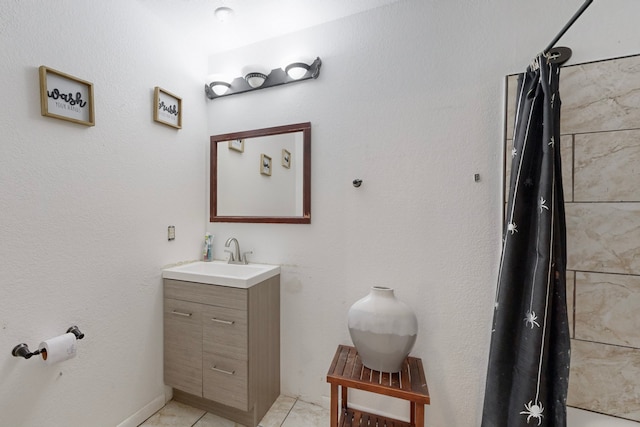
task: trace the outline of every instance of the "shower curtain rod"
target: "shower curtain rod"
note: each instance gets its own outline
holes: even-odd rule
[[[577,20],[582,14],[591,4],[594,0],[586,0],[580,8],[565,25],[561,30],[551,42],[544,50],[544,54],[548,54],[549,52],[566,32]]]

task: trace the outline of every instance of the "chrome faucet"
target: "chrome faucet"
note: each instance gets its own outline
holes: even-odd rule
[[[224,247],[229,248],[232,242],[235,242],[235,250],[224,250],[230,254],[228,262],[230,264],[248,264],[246,255],[253,252],[249,251],[244,253],[241,257],[240,252],[241,254],[239,244],[236,238],[229,238],[226,242]]]

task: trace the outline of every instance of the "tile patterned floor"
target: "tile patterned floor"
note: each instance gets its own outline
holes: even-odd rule
[[[329,410],[316,405],[305,402],[286,396],[280,396],[259,424],[259,427],[325,427],[330,424]],[[156,413],[138,427],[245,427],[236,423],[207,412],[172,400]]]

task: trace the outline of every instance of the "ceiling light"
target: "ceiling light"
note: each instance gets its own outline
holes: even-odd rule
[[[234,13],[234,10],[228,7],[218,7],[214,12],[215,17],[221,22],[225,22],[229,20],[233,17]]]
[[[301,62],[295,62],[286,66],[285,71],[288,76],[293,79],[297,80],[301,78],[306,74],[310,67],[306,64]]]

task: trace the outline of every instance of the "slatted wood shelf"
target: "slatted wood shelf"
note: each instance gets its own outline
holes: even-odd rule
[[[356,410],[351,408],[349,408],[342,413],[340,418],[339,427],[413,427],[409,423],[402,421],[389,418],[378,415]]]
[[[388,373],[372,370],[364,366],[355,348],[350,346],[339,345],[327,374],[327,380],[331,385],[331,426],[335,427],[368,425],[372,427],[424,427],[424,404],[430,404],[430,397],[421,359],[413,357],[407,357],[400,372],[394,373]],[[408,423],[358,411],[348,407],[348,388],[353,388],[406,400],[410,402],[410,410],[411,422]],[[384,422],[382,425],[378,420],[375,424],[353,424],[355,419],[362,420],[363,413],[368,417],[373,417]],[[341,390],[342,406],[340,421],[338,421],[338,396]]]

